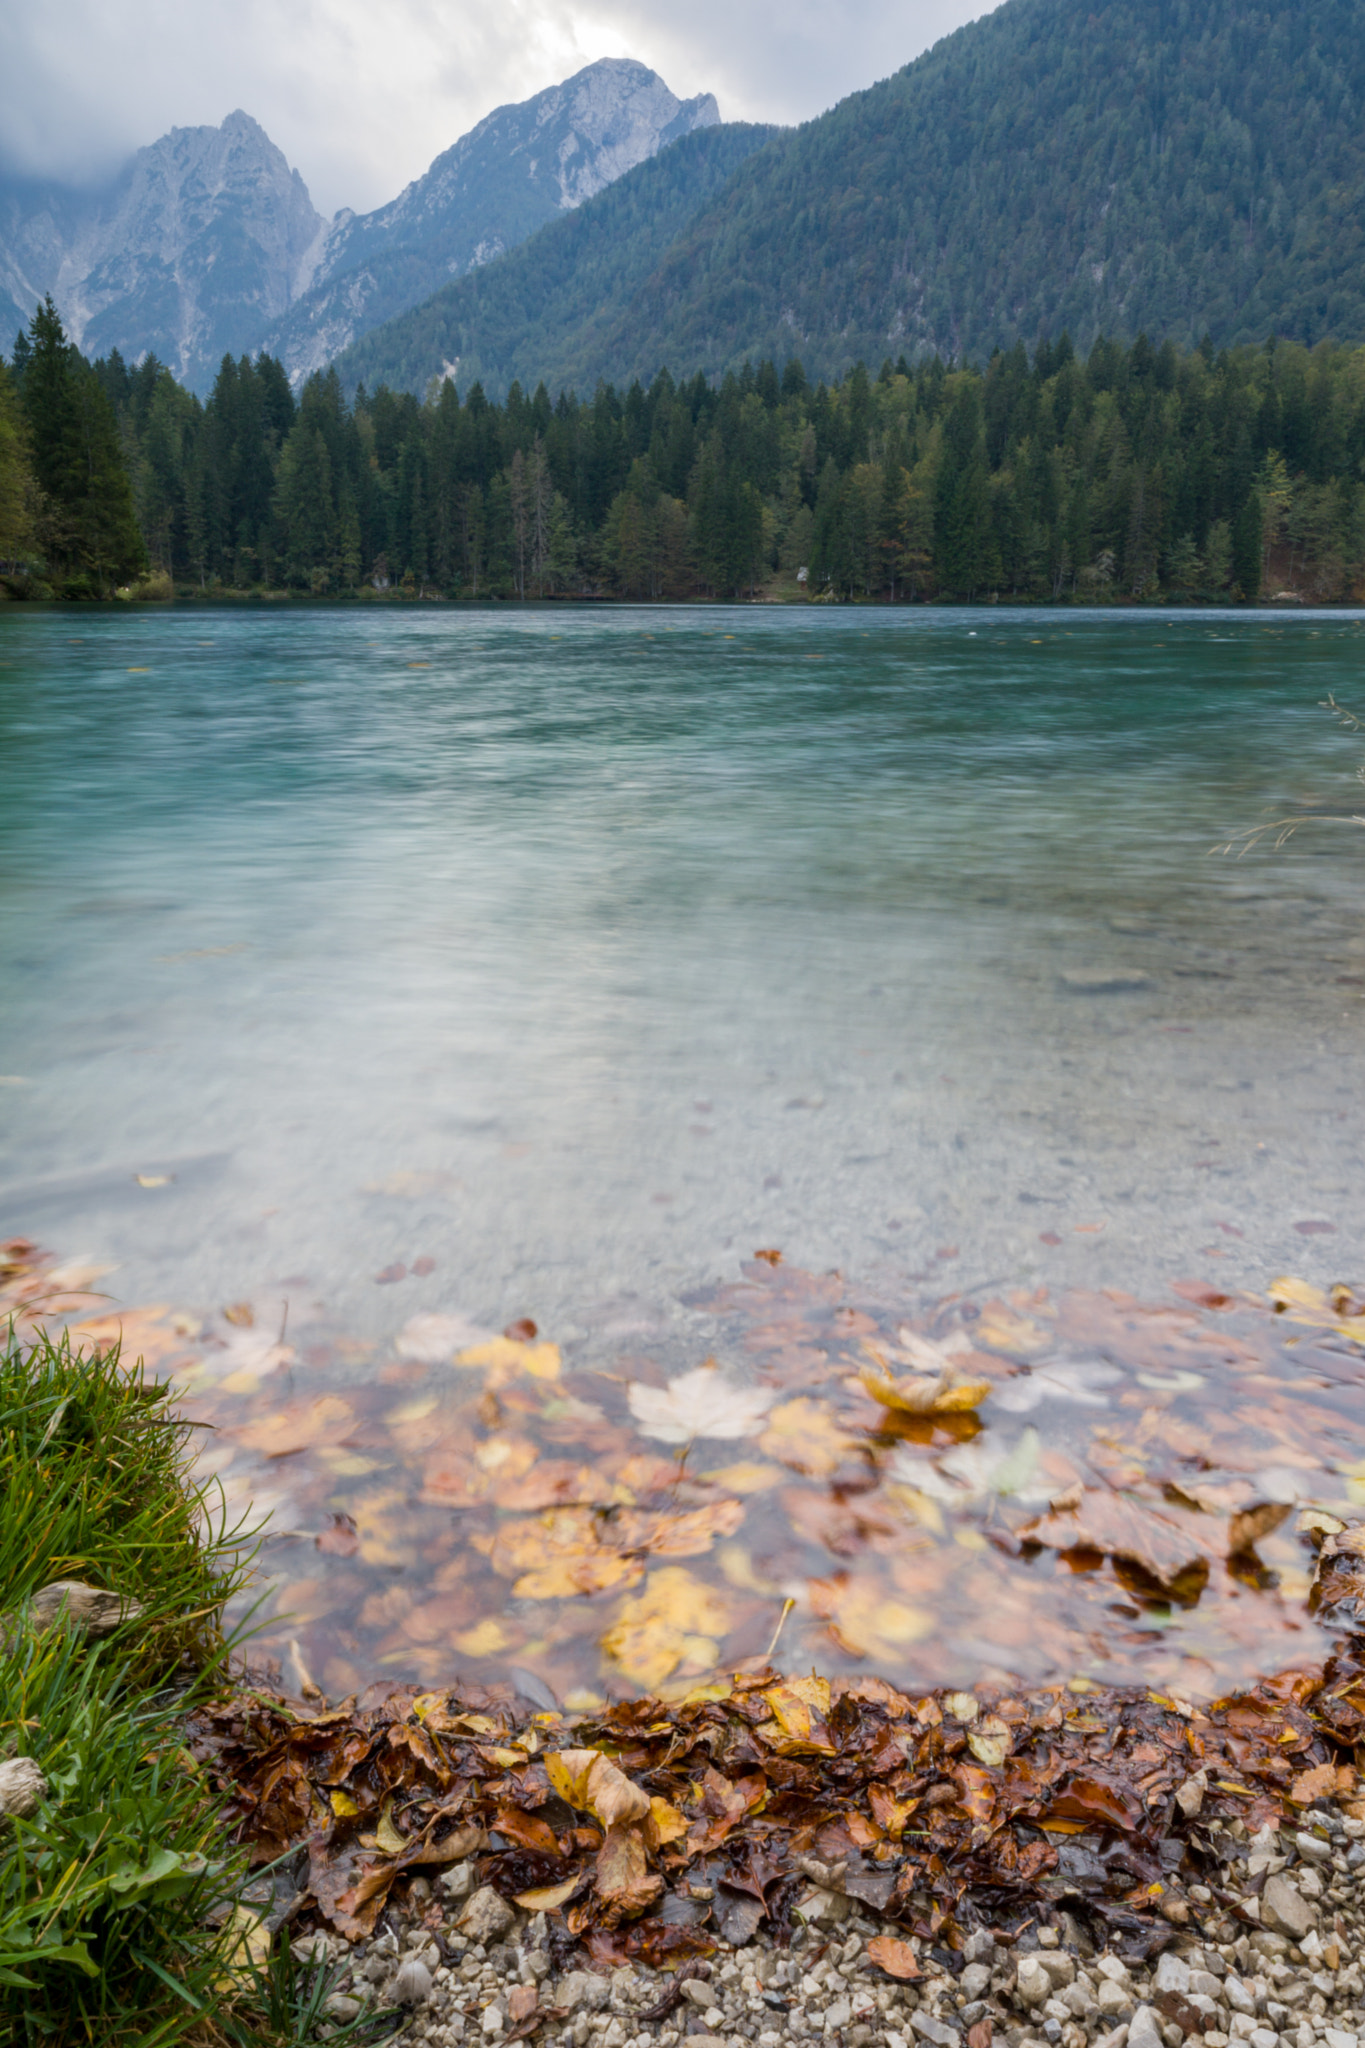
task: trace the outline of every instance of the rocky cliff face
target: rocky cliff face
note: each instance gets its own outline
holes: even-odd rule
[[[311,288],[269,337],[295,381],[331,359],[362,334],[430,296],[445,283],[523,241],[559,211],[579,205],[677,137],[720,121],[716,100],[710,93],[680,102],[657,74],[635,61],[602,60],[525,102],[499,108],[435,160],[428,171],[387,206],[363,217],[343,212],[333,223],[321,248]]]
[[[78,195],[54,187],[13,189],[0,198],[0,283],[22,310],[50,291],[74,341],[92,357],[117,348],[133,360],[150,351],[197,389],[210,382],[223,353],[253,349],[311,275],[313,252],[325,229],[301,178],[256,122],[238,110],[217,127],[176,129],[137,153],[110,188]]]
[[[74,340],[91,357],[117,348],[132,361],[151,351],[194,389],[208,390],[222,356],[268,347],[282,356],[296,381],[381,322],[427,298],[445,282],[521,241],[560,210],[575,207],[678,136],[720,119],[713,95],[680,102],[656,74],[632,60],[604,60],[526,102],[498,109],[448,150],[391,204],[365,216],[344,212],[326,224],[313,207],[302,179],[255,121],[236,111],[218,127],[176,129],[136,155],[112,186],[78,193],[53,184],[0,183],[0,313],[4,341],[50,291]]]

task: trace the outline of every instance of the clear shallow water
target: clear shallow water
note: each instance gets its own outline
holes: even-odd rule
[[[1214,1243],[1227,1277],[1257,1283],[1289,1264],[1322,1278],[1357,1269],[1365,839],[1336,826],[1233,862],[1208,856],[1216,840],[1303,796],[1353,802],[1356,747],[1316,707],[1329,692],[1356,703],[1365,632],[1351,617],[742,610],[352,611],[0,614],[0,979],[4,992],[0,1225],[115,1262],[121,1299],[310,1298],[372,1337],[417,1309],[454,1308],[493,1326],[524,1312],[562,1333],[585,1305],[625,1297],[658,1305],[768,1243],[810,1269],[950,1273],[956,1287],[1038,1277],[1156,1289]],[[375,1274],[420,1257],[434,1270],[376,1289]],[[1078,991],[1076,975],[1135,985]]]
[[[1247,1498],[1359,1500],[1359,1351],[1172,1295],[1190,1276],[1260,1293],[1274,1274],[1359,1278],[1365,837],[1335,825],[1229,860],[1209,853],[1227,835],[1311,800],[1352,811],[1365,744],[1334,727],[1320,700],[1359,705],[1365,624],[1335,615],[331,610],[0,614],[0,1238],[19,1232],[105,1266],[131,1345],[184,1377],[231,1497],[273,1513],[266,1648],[339,1693],[378,1673],[533,1670],[558,1694],[690,1682],[718,1662],[762,1653],[790,1598],[783,1655],[928,1683],[989,1670],[1144,1678],[1202,1692],[1322,1646],[1302,1607],[1312,1560],[1287,1526],[1254,1570],[1206,1547],[1192,1605],[1130,1567],[1020,1551],[1018,1529],[1058,1488],[1125,1489],[1158,1516],[1173,1487],[1205,1535]],[[685,1479],[634,1429],[624,1385],[691,1369],[711,1349],[782,1402],[762,1438],[699,1450]],[[976,1344],[996,1380],[982,1417],[897,1438],[859,1387],[868,1342],[901,1345],[904,1327]],[[559,1346],[563,1376],[542,1380],[506,1356],[452,1373],[460,1333],[530,1315]],[[1102,1378],[1097,1396],[1008,1375],[1050,1359]],[[780,1247],[785,1267],[750,1266],[730,1321],[714,1305],[757,1247]],[[1001,1456],[1029,1465],[1029,1500],[992,1492]]]

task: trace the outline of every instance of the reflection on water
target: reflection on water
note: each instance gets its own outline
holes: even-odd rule
[[[1281,1529],[1262,1546],[1269,1592],[1210,1554],[1196,1605],[1077,1550],[1017,1549],[1016,1520],[1131,1458],[1158,1492],[1194,1479],[1161,1463],[1163,1431],[1204,1430],[1205,1491],[1299,1469],[1333,1496],[1315,1399],[1353,1428],[1350,1387],[1309,1397],[1299,1354],[1226,1333],[1229,1316],[1186,1304],[1200,1362],[1151,1365],[1176,1325],[1122,1317],[1103,1289],[1158,1303],[1181,1276],[1253,1291],[1284,1270],[1325,1283],[1355,1273],[1365,947],[1355,834],[1318,831],[1236,863],[1208,849],[1269,811],[1351,796],[1355,750],[1317,706],[1356,700],[1362,626],[1349,616],[450,611],[7,614],[0,620],[0,736],[8,771],[0,817],[0,1227],[91,1255],[119,1301],[170,1305],[136,1325],[149,1343],[198,1357],[193,1400],[222,1426],[209,1458],[278,1513],[298,1655],[358,1670],[493,1656],[577,1687],[682,1680],[711,1654],[759,1654],[799,1583],[783,1646],[935,1679],[982,1663],[1068,1671],[1127,1657],[1217,1674],[1303,1624],[1298,1543]],[[965,1336],[982,1355],[1122,1374],[1010,1377],[952,1447],[882,1430],[855,1370],[863,1341],[913,1372],[899,1332]],[[623,1382],[693,1370],[710,1351],[774,1393],[764,1432],[677,1454],[634,1429]],[[560,1350],[559,1376],[447,1360],[527,1315]],[[783,1248],[778,1269],[722,1315],[697,1304],[760,1245]],[[1041,1349],[977,1341],[989,1302],[1044,1331]],[[588,1595],[540,1594],[584,1554],[619,1579]],[[1216,1434],[1234,1385],[1242,1463]],[[1142,1382],[1168,1369],[1203,1373],[1205,1391]],[[756,1343],[779,1299],[790,1344]],[[792,1268],[846,1279],[801,1296]],[[1232,1515],[1230,1493],[1171,1515]]]

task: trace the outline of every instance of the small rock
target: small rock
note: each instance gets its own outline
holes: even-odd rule
[[[490,1943],[508,1933],[516,1924],[516,1911],[490,1886],[483,1886],[472,1893],[456,1924],[475,1943]]]
[[[1129,2024],[1127,2039],[1127,2048],[1165,2048],[1159,2016],[1150,2005],[1143,2004],[1138,2006]]]
[[[1262,1925],[1296,1942],[1301,1940],[1313,1923],[1313,1911],[1299,1890],[1283,1875],[1267,1878],[1260,1900],[1260,1916]]]
[[[411,1957],[401,1965],[394,1980],[393,1997],[401,2005],[413,2006],[423,2004],[430,1998],[433,1987],[433,1978],[431,1972],[423,1960]]]
[[[968,1963],[963,1969],[958,1980],[959,1989],[969,2002],[983,1997],[989,1988],[991,1976],[991,1969],[985,1962],[977,1961]]]
[[[341,1992],[331,1993],[324,2003],[322,2009],[326,2016],[339,2022],[344,2023],[356,2019],[362,2008],[359,1998]]]
[[[1173,1952],[1167,1951],[1159,1958],[1153,1987],[1159,1992],[1176,1992],[1183,1995],[1188,1993],[1191,1987],[1191,1972],[1188,1964]]]
[[[37,1763],[29,1757],[15,1757],[0,1763],[0,1814],[31,1820],[48,1794],[47,1782]]]
[[[1249,2037],[1250,2048],[1279,2048],[1278,2036],[1275,2031],[1266,2027],[1257,2027]]]
[[[961,2048],[961,2038],[957,2031],[941,2021],[922,2011],[916,2011],[910,2015],[910,2026],[917,2037],[932,2044],[932,2048]]]
[[[1098,967],[1065,969],[1061,972],[1060,980],[1067,992],[1097,995],[1142,990],[1152,986],[1152,977],[1143,971],[1120,968],[1107,969]]]
[[[694,1979],[687,1979],[679,1986],[682,1996],[699,2010],[708,2010],[715,2004],[715,1995],[710,1984]]]
[[[1222,1998],[1236,2014],[1255,2014],[1255,1997],[1239,1976],[1229,1974],[1222,1987]]]
[[[1358,2036],[1353,2032],[1328,2026],[1323,2029],[1323,2040],[1326,2048],[1357,2048]]]
[[[570,1971],[563,1976],[556,1987],[554,1997],[555,2006],[562,2013],[590,2012],[600,2010],[607,2004],[610,1994],[610,1987],[604,1978],[592,1971]]]
[[[830,2033],[842,2030],[850,2024],[852,2016],[852,2007],[850,1999],[842,1998],[833,2001],[825,2011],[823,2023],[825,2032]]]
[[[967,1964],[994,1964],[996,1945],[993,1933],[988,1929],[978,1929],[967,1938],[962,1953]]]
[[[1332,1848],[1329,1842],[1308,1831],[1300,1831],[1294,1837],[1295,1845],[1300,1855],[1312,1862],[1325,1865],[1332,1860]]]
[[[1054,1990],[1073,1983],[1075,1976],[1075,1962],[1072,1956],[1063,1950],[1042,1950],[1036,1958],[1047,1974]]]
[[[1040,2007],[1051,1994],[1052,1981],[1039,1956],[1027,1953],[1020,1959],[1017,1971],[1016,1988],[1019,1999],[1028,2008]]]
[[[1099,2013],[1107,2019],[1115,2019],[1129,2011],[1133,2003],[1131,1991],[1126,1983],[1104,1976],[1099,1985],[1096,2002]]]
[[[1201,1769],[1182,1784],[1175,1793],[1176,1803],[1186,1818],[1194,1818],[1201,1812],[1208,1782],[1206,1771]]]
[[[438,1881],[440,1890],[447,1899],[453,1901],[467,1897],[474,1888],[474,1868],[471,1860],[457,1862],[447,1869]]]
[[[1129,1969],[1120,1957],[1112,1954],[1104,1954],[1097,1959],[1095,1967],[1098,1974],[1101,1978],[1127,1986],[1129,1982]]]

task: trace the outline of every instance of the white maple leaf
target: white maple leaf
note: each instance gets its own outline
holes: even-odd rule
[[[430,1312],[411,1316],[396,1338],[394,1347],[399,1358],[433,1364],[447,1362],[456,1351],[487,1340],[494,1333],[478,1326],[462,1314]]]
[[[1011,1495],[1024,1502],[1047,1499],[1047,1485],[1040,1484],[1037,1471],[1040,1443],[1037,1431],[1029,1426],[1015,1446],[1004,1451],[980,1442],[960,1445],[932,1461],[919,1458],[903,1446],[891,1460],[890,1475],[903,1484],[948,1504],[963,1507],[981,1502],[992,1495]]]
[[[759,1433],[776,1394],[768,1390],[739,1386],[714,1367],[702,1366],[671,1380],[663,1390],[633,1382],[628,1391],[629,1406],[643,1434],[661,1441],[680,1444],[697,1439],[734,1439]]]

